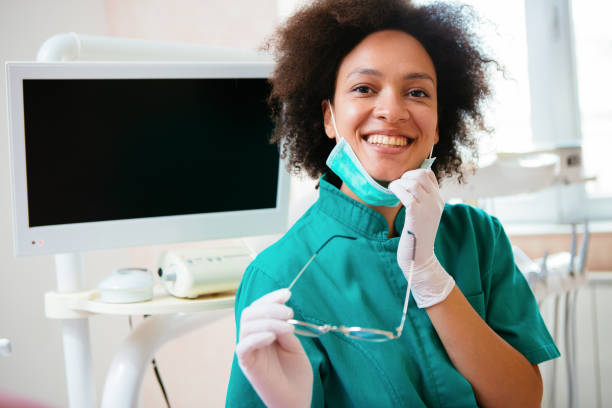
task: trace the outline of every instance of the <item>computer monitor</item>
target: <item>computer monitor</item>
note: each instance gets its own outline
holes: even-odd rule
[[[14,246],[16,255],[54,254],[137,246],[282,233],[287,227],[289,178],[275,145],[268,143],[273,127],[266,101],[270,90],[268,79],[274,64],[266,62],[243,63],[179,62],[72,62],[32,63],[7,63],[10,154],[14,229]]]

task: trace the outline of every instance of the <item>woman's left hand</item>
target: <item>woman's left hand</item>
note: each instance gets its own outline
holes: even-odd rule
[[[439,263],[434,253],[434,243],[444,205],[436,178],[433,172],[427,169],[418,169],[404,173],[401,178],[390,183],[389,188],[400,200],[405,207],[405,221],[398,249],[398,263],[406,278],[411,284],[411,290],[418,307],[423,308],[442,302],[448,295],[454,286],[454,280]]]

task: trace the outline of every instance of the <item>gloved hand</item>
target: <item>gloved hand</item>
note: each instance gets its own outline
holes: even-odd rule
[[[300,342],[293,333],[293,326],[286,321],[294,316],[292,309],[283,304],[291,297],[291,292],[287,289],[281,289],[262,296],[244,309],[241,316],[239,339],[236,349],[238,363],[246,377],[267,407],[309,407],[311,403],[313,382],[313,372],[307,356]]]
[[[405,207],[405,222],[399,244],[397,257],[399,265],[411,286],[411,292],[419,308],[426,308],[441,302],[448,296],[455,284],[454,280],[439,263],[434,253],[434,242],[444,205],[434,173],[427,169],[419,169],[409,171],[403,174],[400,179],[392,181],[389,185],[389,189],[397,196]],[[413,255],[413,244],[416,236],[416,247]],[[413,232],[414,236],[410,235],[407,231]]]

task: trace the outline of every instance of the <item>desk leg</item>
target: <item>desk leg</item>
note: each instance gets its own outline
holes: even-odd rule
[[[88,319],[67,319],[62,321],[62,332],[64,353],[65,367],[69,404],[71,408],[84,407],[96,407],[95,385],[93,379],[93,367],[92,363]]]
[[[148,318],[138,325],[123,342],[112,360],[108,371],[101,403],[101,408],[129,408],[138,406],[138,401],[145,370],[149,367],[150,362],[157,349],[170,340],[229,314],[233,312],[233,308],[192,313],[186,313],[166,315],[155,315]]]
[[[62,330],[67,388],[69,404],[70,408],[94,408],[96,404],[96,399],[91,350],[89,327],[89,322],[87,318],[80,319],[68,319],[62,320]],[[83,290],[82,259],[80,253],[69,253],[55,255],[58,292],[65,293]]]

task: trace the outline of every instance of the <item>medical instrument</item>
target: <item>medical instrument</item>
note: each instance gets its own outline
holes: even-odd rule
[[[189,248],[166,251],[160,257],[158,273],[162,283],[169,293],[176,297],[195,298],[204,294],[223,292],[237,289],[245,269],[254,257],[249,249],[244,245],[239,246],[220,248]]]
[[[130,303],[147,301],[153,299],[153,290],[154,282],[152,274],[146,269],[142,268],[122,268],[117,270],[101,281],[98,286],[100,301],[107,303]]]
[[[408,280],[405,299],[403,308],[403,312],[400,324],[396,329],[395,334],[391,331],[353,326],[349,327],[343,325],[337,326],[328,324],[318,325],[294,319],[288,320],[288,323],[294,325],[296,334],[309,337],[319,337],[330,331],[341,333],[348,337],[358,340],[362,340],[376,342],[381,342],[395,339],[401,336],[406,317],[411,285],[410,278]],[[296,277],[288,287],[290,291],[302,274],[323,248],[334,238],[343,238],[355,240],[355,237],[340,235],[335,235],[325,241],[302,268]],[[412,253],[415,254],[416,244],[416,238],[413,233],[407,232],[413,236],[413,248]]]

